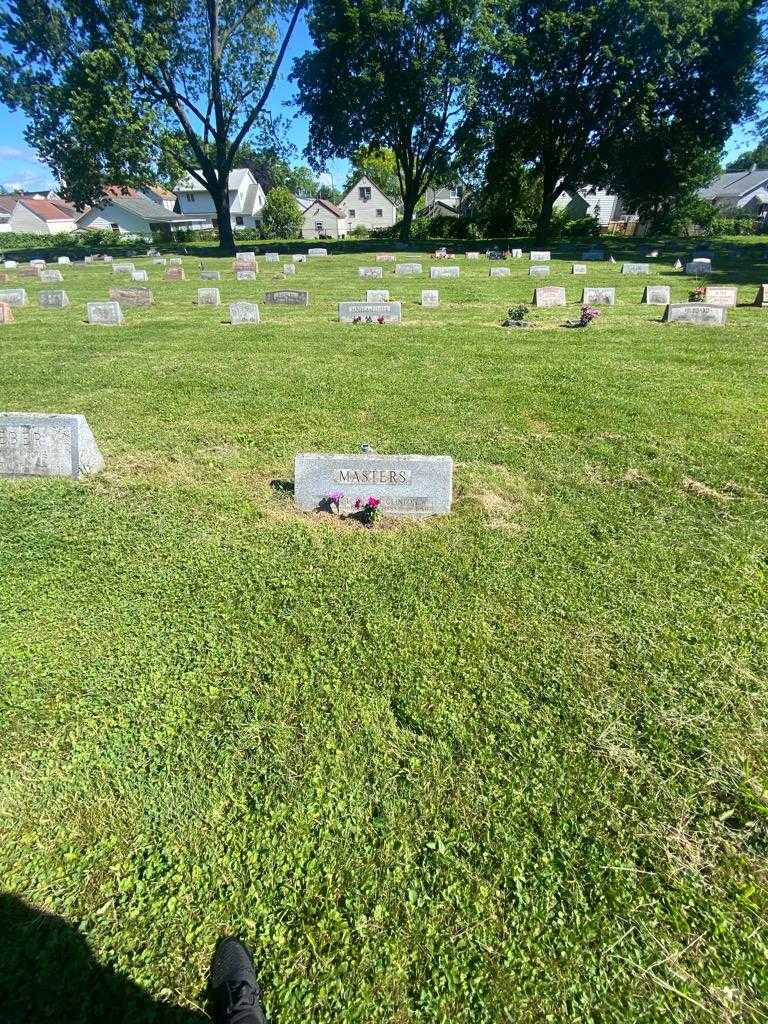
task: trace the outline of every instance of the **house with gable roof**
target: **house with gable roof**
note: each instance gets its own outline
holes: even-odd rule
[[[345,238],[347,234],[346,224],[347,220],[344,211],[330,201],[320,198],[313,200],[303,213],[302,230],[302,237],[308,239],[339,238]]]
[[[397,220],[397,205],[395,201],[384,194],[382,190],[366,175],[362,175],[346,193],[339,204],[340,209],[345,213],[347,233],[351,233],[357,225],[370,229],[393,226]]]

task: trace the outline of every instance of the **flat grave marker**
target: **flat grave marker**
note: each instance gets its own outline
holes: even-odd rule
[[[92,325],[109,326],[115,326],[123,324],[123,317],[120,305],[117,301],[95,301],[86,304],[86,314],[88,323]]]
[[[306,254],[310,257],[328,257],[328,252],[327,248],[321,247],[316,247],[314,248],[309,248]]]
[[[555,286],[549,286],[534,289],[533,304],[538,307],[543,307],[566,306],[566,294],[564,288]]]
[[[550,267],[547,265],[538,265],[529,267],[529,277],[545,277],[550,276]]]
[[[309,306],[309,293],[306,291],[284,290],[278,290],[274,291],[266,291],[264,301],[268,305],[278,305]]]
[[[295,275],[296,271],[296,265],[292,263],[290,264],[284,264],[282,269],[284,276],[288,276]]]
[[[96,473],[104,467],[104,461],[84,415],[9,412],[0,414],[0,477],[13,478],[46,477],[67,477],[76,480],[87,474]]]
[[[386,302],[390,301],[390,294],[389,289],[369,289],[366,293],[366,302]]]
[[[356,302],[339,302],[338,307],[339,321],[343,323],[353,323],[357,318],[376,320],[382,318],[385,324],[401,323],[401,305],[400,301],[380,302]]]
[[[489,277],[494,278],[508,277],[511,275],[511,271],[509,267],[501,266],[503,267],[489,267]]]
[[[70,305],[69,299],[66,292],[61,290],[40,291],[38,298],[39,304],[42,308],[65,308]]]
[[[421,295],[421,303],[422,307],[435,308],[439,307],[439,292],[436,290],[422,290]]]
[[[529,257],[531,262],[543,262],[551,260],[551,251],[536,250],[532,250]]]
[[[615,287],[584,287],[582,294],[582,304],[615,306]]]
[[[583,275],[587,274],[587,267],[585,263],[573,263],[572,266],[572,271],[571,271],[573,275]]]
[[[143,307],[152,305],[153,301],[153,294],[151,290],[147,288],[137,287],[118,287],[109,289],[109,299],[129,307]]]
[[[364,504],[370,496],[380,499],[380,511],[387,516],[423,516],[451,512],[453,460],[447,456],[352,454],[301,453],[296,455],[294,469],[294,493],[297,506],[304,511],[314,511],[326,505],[330,494],[341,494],[338,505],[340,511],[346,514],[355,513],[355,501]]]
[[[417,262],[406,262],[404,263],[397,263],[395,266],[395,274],[399,276],[422,274],[422,264]]]
[[[266,262],[271,263],[276,263],[280,261],[280,257],[279,253],[275,252],[265,252],[265,258]]]
[[[621,267],[621,273],[624,275],[646,275],[650,273],[650,265],[647,263],[624,262]]]
[[[686,275],[698,276],[712,273],[712,265],[710,260],[706,259],[699,260],[693,260],[685,264],[685,271]]]
[[[725,324],[727,320],[727,311],[725,307],[709,305],[702,303],[685,303],[681,304],[669,304],[666,308],[663,318],[664,323],[689,323],[697,325],[719,326]]]
[[[443,278],[459,278],[460,274],[460,267],[456,265],[454,266],[434,266],[430,268],[430,279]]]
[[[202,270],[200,273],[200,280],[221,280],[221,275],[220,271],[214,270]]]
[[[363,266],[358,268],[358,275],[362,278],[383,278],[383,268],[378,267]]]
[[[256,280],[257,275],[254,269],[239,269],[235,271],[235,276],[237,281]]]
[[[260,314],[258,304],[245,301],[240,301],[230,304],[229,308],[231,325],[252,324],[256,324],[260,323]]]
[[[396,258],[394,253],[377,253],[375,258],[377,262],[394,262]]]

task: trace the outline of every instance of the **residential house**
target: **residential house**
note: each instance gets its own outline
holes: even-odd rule
[[[344,196],[339,205],[346,217],[347,232],[351,233],[357,225],[370,229],[380,228],[395,225],[397,218],[397,204],[384,194],[369,177],[364,174]]]
[[[468,191],[462,182],[457,184],[427,188],[425,195],[425,203],[419,215],[428,217],[445,216],[456,218],[460,216],[464,202],[468,195]]]
[[[315,199],[311,197],[302,197],[292,192],[292,196],[303,215],[307,210],[315,201]]]
[[[620,198],[616,194],[596,186],[586,186],[576,192],[568,191],[562,191],[555,201],[554,206],[555,210],[564,210],[571,219],[576,220],[588,217],[596,218],[601,227],[608,227],[611,223],[623,220],[632,219],[630,215],[625,212]]]
[[[751,171],[729,172],[719,175],[708,187],[698,190],[699,197],[713,203],[725,212],[749,214],[762,219],[768,217],[768,169],[760,170],[753,166]]]
[[[347,233],[347,217],[344,211],[329,201],[319,198],[312,201],[304,213],[302,225],[302,237],[308,239],[345,238]]]
[[[264,190],[250,170],[245,168],[231,170],[228,180],[228,186],[231,224],[234,231],[240,228],[252,228],[259,224],[265,201]],[[179,211],[182,215],[195,218],[197,222],[194,226],[208,229],[217,227],[216,209],[212,198],[208,191],[189,174],[176,185],[176,191]]]
[[[49,235],[72,232],[77,228],[77,212],[58,198],[54,200],[29,198],[19,195],[9,196],[0,196],[0,209],[9,215],[7,219],[7,227],[2,227],[3,231]]]
[[[160,204],[166,209],[170,211],[174,211],[176,206],[176,195],[172,192],[159,185],[149,185],[140,189],[142,194],[152,201]]]
[[[174,213],[158,202],[154,202],[135,189],[113,186],[105,190],[104,199],[79,215],[78,228],[82,229],[111,230],[120,234],[140,235],[150,240],[153,233],[158,231],[170,236],[173,228],[194,228],[199,226],[197,218]]]

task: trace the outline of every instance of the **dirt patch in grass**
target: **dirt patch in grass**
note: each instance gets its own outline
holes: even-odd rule
[[[698,497],[720,502],[725,502],[733,500],[734,495],[721,492],[701,482],[689,477],[685,477],[682,484],[684,490]]]

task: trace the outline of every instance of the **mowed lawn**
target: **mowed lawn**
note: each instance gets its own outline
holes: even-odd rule
[[[199,259],[185,256],[186,283],[167,283],[147,259],[155,306],[126,310],[123,328],[88,327],[83,305],[117,283],[107,265],[64,268],[63,286],[22,280],[32,299],[0,333],[1,409],[85,413],[107,462],[105,472],[88,482],[0,480],[0,888],[27,904],[0,902],[0,1020],[165,1021],[163,1003],[184,1008],[183,1021],[201,1021],[208,959],[218,935],[238,932],[254,950],[273,1024],[504,1024],[508,1022],[760,1022],[768,1015],[768,614],[768,309],[749,307],[768,272],[763,241],[715,245],[713,284],[739,284],[739,303],[723,329],[662,325],[663,308],[640,305],[645,283],[669,284],[679,302],[696,283],[670,267],[685,245],[667,246],[649,278],[620,276],[621,258],[570,276],[570,259],[555,260],[548,281],[529,280],[527,259],[511,262],[511,279],[488,279],[488,261],[459,261],[459,281],[420,277],[362,281],[356,274],[374,255],[338,255],[300,265],[285,286],[310,290],[310,308],[263,306],[263,291],[284,286],[262,256],[257,282],[235,282],[230,260],[205,259],[206,269],[222,269],[222,308],[195,306]],[[290,492],[295,452],[357,450],[365,441],[381,452],[448,454],[455,459],[455,503],[450,517],[364,528],[295,510]],[[362,298],[370,286],[404,301],[402,326],[340,325],[335,303]],[[54,913],[72,926],[72,949],[86,939],[101,972],[53,961],[30,911]],[[531,331],[505,331],[499,322],[538,285],[564,284],[570,308],[536,310]],[[562,328],[587,284],[616,285],[618,304],[586,331]],[[261,303],[261,325],[232,328],[225,304],[240,297]],[[24,978],[47,977],[65,1011],[40,1009]],[[37,293],[65,287],[70,309],[40,310]],[[420,290],[439,288],[440,308],[421,309]]]

